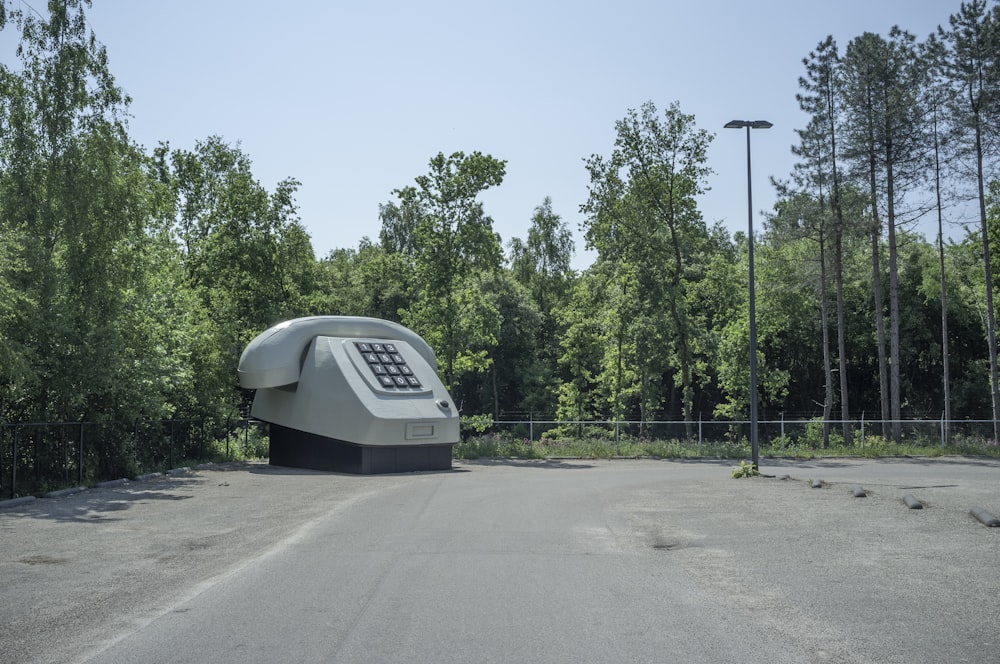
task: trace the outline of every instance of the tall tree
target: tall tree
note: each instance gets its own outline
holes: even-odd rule
[[[850,405],[849,400],[843,265],[845,221],[842,199],[842,178],[839,148],[842,98],[841,91],[841,61],[835,40],[829,35],[803,62],[807,73],[798,80],[802,91],[796,96],[801,109],[812,117],[808,128],[800,134],[803,143],[796,153],[803,158],[801,169],[807,181],[811,181],[818,193],[821,213],[829,206],[832,212],[832,223],[828,233],[832,236],[833,275],[836,294],[836,308],[839,388],[843,437],[846,445],[851,445]],[[828,373],[827,384],[832,387],[832,376]],[[827,400],[832,399],[832,394],[827,394]],[[824,427],[824,438],[829,434]]]
[[[946,118],[948,90],[940,71],[941,64],[944,57],[944,49],[942,43],[932,34],[924,45],[926,59],[932,69],[931,81],[926,90],[926,105],[929,112],[930,130],[932,141],[932,188],[934,193],[938,232],[937,237],[941,309],[942,385],[943,417],[945,424],[945,440],[951,440],[951,386],[948,320],[948,298],[945,256],[943,177],[949,129]]]
[[[393,191],[399,202],[383,206],[383,238],[401,237],[393,228],[403,219],[412,230],[412,242],[398,242],[395,247],[412,251],[419,296],[403,313],[403,321],[424,336],[443,360],[442,372],[445,384],[453,389],[459,385],[458,380],[463,373],[485,371],[491,362],[486,348],[496,343],[498,319],[494,308],[478,289],[474,277],[477,271],[499,271],[502,258],[500,242],[478,196],[489,188],[500,185],[505,174],[506,162],[478,152],[468,155],[458,151],[449,156],[440,153],[429,161],[429,174],[417,176],[415,185]]]
[[[948,29],[940,28],[938,35],[946,50],[941,62],[944,75],[952,90],[951,121],[961,138],[962,156],[973,161],[976,181],[975,197],[978,201],[986,300],[985,325],[989,356],[989,368],[995,440],[1000,439],[1000,379],[998,373],[996,337],[996,318],[994,310],[990,244],[987,222],[987,157],[995,157],[995,139],[1000,100],[1000,30],[998,26],[997,9],[988,10],[986,0],[971,0],[961,4],[959,12],[950,16]]]
[[[690,425],[694,411],[694,391],[699,330],[689,313],[688,282],[703,262],[692,257],[701,258],[710,237],[696,204],[696,197],[703,192],[710,169],[706,165],[706,154],[712,135],[696,128],[693,116],[682,113],[678,103],[671,104],[661,116],[652,102],[646,102],[639,111],[629,110],[625,118],[617,122],[615,148],[608,159],[595,155],[586,161],[591,181],[588,200],[582,207],[587,244],[598,251],[598,261],[608,264],[616,289],[616,326],[614,346],[615,417],[621,417],[627,375],[634,375],[640,396],[639,405],[643,418],[659,406],[658,381],[652,377],[666,375],[672,368],[680,388],[683,419]],[[628,373],[624,364],[631,344],[635,356],[643,360]]]
[[[559,352],[558,340],[562,331],[554,312],[566,304],[575,275],[571,267],[574,245],[571,232],[560,216],[553,211],[551,198],[546,197],[541,205],[535,208],[526,240],[514,237],[509,244],[509,259],[512,277],[528,290],[538,312],[538,324],[532,332],[533,344],[534,370],[524,377],[531,383],[526,388],[524,407],[533,412],[554,412],[556,403],[556,380]]]
[[[109,71],[107,53],[86,24],[87,0],[52,0],[47,19],[34,11],[16,10],[9,15],[22,36],[17,52],[21,70],[0,69],[0,86],[3,90],[0,151],[0,234],[9,263],[5,276],[23,308],[6,322],[15,324],[2,334],[11,349],[30,362],[30,371],[20,371],[20,377],[33,379],[21,392],[24,415],[41,419],[138,415],[145,405],[132,391],[135,361],[145,355],[145,340],[135,336],[129,315],[134,309],[137,286],[143,279],[144,226],[150,211],[144,157],[128,139],[124,117],[129,101]],[[14,360],[11,367],[26,366]]]
[[[195,295],[195,310],[188,312],[193,328],[190,333],[189,361],[195,367],[197,403],[207,414],[220,415],[235,404],[239,393],[235,378],[239,354],[255,334],[284,319],[307,313],[316,277],[315,259],[309,239],[299,221],[294,196],[298,183],[293,179],[282,180],[271,193],[253,176],[250,157],[237,145],[229,145],[219,136],[197,142],[194,150],[171,150],[163,144],[155,152],[158,174],[172,196],[171,228],[176,237],[186,285]]]
[[[818,199],[803,193],[793,194],[780,184],[778,188],[781,199],[776,206],[776,214],[770,218],[770,225],[776,237],[785,236],[792,240],[803,238],[815,243],[819,279],[807,281],[816,283],[820,308],[820,328],[822,343],[824,396],[823,403],[823,447],[829,446],[829,423],[834,397],[833,379],[830,352],[829,330],[827,256],[832,216],[824,206],[823,189],[820,184]]]
[[[925,86],[927,71],[924,61],[919,57],[913,36],[893,26],[887,40],[869,32],[851,41],[845,57],[846,101],[853,128],[852,137],[857,162],[865,165],[871,199],[873,268],[873,277],[880,281],[876,260],[881,238],[881,217],[884,212],[887,232],[889,291],[889,400],[893,439],[899,443],[901,433],[900,350],[900,318],[897,231],[904,192],[925,174],[925,144],[923,126],[922,90]],[[880,296],[875,305],[881,309],[882,303]],[[876,294],[882,289],[876,282]]]

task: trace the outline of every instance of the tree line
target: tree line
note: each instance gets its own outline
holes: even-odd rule
[[[690,427],[701,418],[745,419],[749,401],[748,238],[706,222],[696,204],[711,172],[707,154],[713,137],[676,103],[628,109],[616,125],[614,149],[584,160],[590,181],[580,206],[585,243],[597,256],[590,268],[573,270],[573,235],[549,198],[538,202],[525,238],[500,239],[479,195],[504,183],[506,161],[478,152],[431,155],[427,171],[390,193],[379,207],[380,236],[317,258],[295,206],[298,182],[290,177],[269,190],[254,177],[249,154],[213,135],[186,149],[138,146],[127,134],[128,94],[114,82],[106,51],[86,24],[87,0],[52,0],[47,15],[0,3],[0,30],[19,30],[18,65],[0,64],[0,415],[3,421],[116,420],[180,416],[226,418],[247,404],[234,370],[243,348],[257,333],[282,320],[307,315],[361,315],[400,321],[424,337],[437,352],[442,377],[465,415],[686,422]],[[922,42],[902,29],[856,37],[842,51],[831,36],[805,57],[797,102],[810,120],[798,133],[796,169],[773,183],[779,196],[755,242],[760,415],[834,419],[995,418],[999,408],[993,291],[998,278],[994,249],[1000,232],[1000,7],[970,0]],[[972,225],[959,241],[944,241],[944,227],[971,211]],[[939,223],[938,237],[929,240],[912,230],[928,214]],[[823,432],[850,442],[851,428]]]

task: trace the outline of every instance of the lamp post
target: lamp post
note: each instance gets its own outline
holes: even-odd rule
[[[767,129],[773,127],[772,123],[762,120],[750,121],[734,120],[725,124],[723,128],[736,129],[746,128],[747,154],[748,211],[749,311],[749,345],[750,367],[750,435],[753,466],[756,470],[759,466],[757,365],[756,350],[757,343],[755,301],[754,256],[754,243],[753,220],[750,135],[750,129]]]

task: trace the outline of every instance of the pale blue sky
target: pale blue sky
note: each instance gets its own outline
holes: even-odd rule
[[[482,198],[505,244],[513,236],[525,237],[534,208],[547,196],[577,235],[577,268],[591,264],[578,228],[589,182],[582,160],[593,153],[608,155],[613,147],[615,121],[647,100],[662,109],[674,101],[716,137],[709,154],[711,192],[700,201],[706,221],[723,220],[731,230],[747,229],[745,134],[721,128],[730,119],[767,119],[775,128],[753,132],[754,209],[768,208],[774,203],[768,176],[787,177],[793,163],[794,130],[806,124],[795,99],[803,58],[831,33],[843,51],[850,40],[866,31],[884,34],[896,23],[922,39],[959,10],[960,0],[840,0],[836,2],[706,0],[586,2],[507,0],[503,2],[385,1],[376,3],[305,0],[278,3],[249,0],[95,0],[88,13],[97,38],[108,47],[111,71],[133,99],[131,134],[150,150],[160,139],[183,149],[214,133],[240,145],[253,161],[255,174],[270,191],[284,177],[300,179],[299,212],[319,257],[336,247],[356,247],[362,236],[379,236],[378,205],[391,199],[391,190],[411,184],[435,153],[477,150],[508,161],[505,183]]]

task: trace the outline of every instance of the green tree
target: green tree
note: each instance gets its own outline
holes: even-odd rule
[[[557,416],[559,420],[580,422],[602,416],[605,412],[599,402],[602,398],[602,386],[598,379],[602,359],[604,355],[604,341],[607,336],[600,318],[601,312],[605,306],[607,277],[601,273],[605,266],[598,264],[583,273],[573,286],[569,300],[565,306],[556,310],[555,314],[564,332],[559,342],[561,350],[558,362],[560,367],[562,380],[558,383],[558,398]],[[582,432],[582,423],[577,428],[578,433]]]
[[[917,49],[912,35],[894,26],[886,39],[868,32],[852,41],[847,50],[844,63],[846,103],[853,130],[851,136],[857,163],[863,164],[868,179],[872,221],[873,273],[876,277],[876,307],[880,309],[882,305],[878,259],[883,214],[886,221],[888,255],[890,344],[888,369],[889,405],[893,439],[899,442],[902,398],[900,390],[901,353],[900,336],[900,308],[897,230],[904,193],[926,174],[926,144],[923,120],[923,91],[926,87],[928,70]]]
[[[430,173],[416,177],[416,184],[393,191],[400,202],[382,206],[383,238],[403,238],[412,232],[412,242],[397,240],[389,248],[410,252],[415,270],[417,296],[402,313],[402,321],[424,337],[443,361],[442,372],[445,384],[452,389],[457,387],[459,378],[467,372],[481,372],[489,369],[490,359],[486,349],[496,343],[498,320],[495,310],[476,285],[475,274],[500,270],[502,254],[499,238],[492,229],[492,221],[477,198],[483,192],[502,183],[507,162],[477,152],[467,155],[458,151],[447,157],[442,152],[430,159]],[[400,230],[399,223],[405,224],[405,232]]]
[[[622,417],[628,393],[636,392],[642,421],[658,409],[663,396],[661,376],[670,376],[681,392],[681,414],[689,426],[692,421],[700,331],[689,311],[688,286],[697,276],[709,234],[696,205],[696,197],[703,192],[709,171],[705,160],[711,135],[696,128],[693,116],[683,114],[675,102],[661,116],[650,101],[638,111],[629,110],[625,118],[616,123],[616,147],[608,159],[595,155],[586,161],[591,181],[588,201],[582,207],[587,246],[596,250],[613,287],[608,309],[613,337],[608,356],[613,365],[604,373],[613,383],[612,398],[615,419]]]
[[[525,242],[516,237],[509,242],[511,275],[528,291],[538,313],[537,325],[528,333],[532,341],[531,353],[532,367],[525,377],[523,409],[535,412],[555,412],[556,401],[559,348],[558,341],[563,331],[554,312],[566,305],[575,276],[571,266],[574,245],[571,232],[559,215],[553,211],[551,199],[546,197],[541,205],[535,209]]]
[[[527,290],[506,271],[478,272],[474,277],[478,288],[490,305],[486,315],[496,315],[496,341],[484,347],[491,359],[488,372],[464,374],[461,393],[466,399],[465,408],[471,412],[490,412],[495,419],[501,419],[504,412],[531,410],[532,391],[539,387],[536,338],[541,324],[541,316]]]
[[[843,176],[841,172],[839,143],[842,118],[841,61],[835,40],[829,35],[803,62],[807,73],[798,80],[802,91],[796,96],[801,109],[810,115],[811,119],[807,129],[799,132],[801,146],[792,149],[803,161],[795,167],[800,173],[801,185],[814,190],[819,202],[819,214],[825,218],[827,205],[833,214],[830,223],[822,223],[822,235],[831,237],[832,246],[833,277],[836,295],[836,309],[839,387],[843,437],[846,444],[850,444],[852,432],[849,422],[850,414],[846,344],[846,331],[843,264],[845,219],[842,202]],[[832,376],[827,370],[826,410],[833,407]],[[820,254],[824,267],[827,259],[824,242]],[[829,368],[828,344],[824,342],[824,354]],[[824,440],[828,440],[828,427],[824,426]],[[825,306],[827,296],[823,292],[821,299]]]
[[[373,317],[400,322],[400,312],[410,305],[413,287],[413,271],[412,256],[385,250],[381,245],[372,243],[368,238],[362,238],[357,249],[335,249],[317,264],[317,286],[308,310],[314,315],[348,315]]]
[[[140,382],[149,373],[138,369],[150,350],[149,339],[139,334],[134,315],[145,278],[146,224],[153,204],[145,157],[128,139],[124,118],[129,101],[109,71],[106,51],[88,28],[84,10],[91,3],[80,0],[50,1],[48,19],[32,11],[14,10],[9,16],[20,32],[20,71],[0,70],[0,87],[3,91],[0,151],[0,245],[8,260],[3,271],[4,285],[18,305],[17,313],[0,317],[11,363],[5,366],[0,386],[7,386],[7,398],[16,398],[16,416],[36,418],[131,417],[144,414],[155,400]],[[15,395],[9,388],[20,382]]]
[[[195,150],[171,150],[164,144],[155,151],[156,169],[172,196],[172,217],[168,223],[176,236],[186,287],[194,293],[195,310],[189,312],[188,358],[194,368],[195,402],[190,405],[220,416],[236,405],[239,393],[236,383],[236,367],[242,350],[256,334],[279,321],[308,313],[319,279],[310,240],[299,222],[294,197],[298,182],[290,178],[279,183],[273,192],[268,192],[253,176],[250,158],[240,149],[215,136],[196,143]]]
[[[803,275],[802,283],[815,284],[819,302],[819,324],[821,341],[821,355],[823,359],[823,445],[829,446],[829,421],[833,407],[834,393],[829,334],[829,304],[827,263],[834,216],[823,204],[823,190],[819,189],[820,195],[818,199],[803,193],[793,194],[780,185],[779,190],[783,197],[775,207],[777,211],[769,220],[774,239],[780,242],[783,238],[792,245],[798,240],[805,240],[815,244],[815,257],[806,257],[804,263],[818,266],[818,274]]]
[[[990,242],[987,219],[987,158],[996,156],[994,148],[998,115],[1000,111],[1000,30],[996,7],[989,12],[986,0],[971,0],[961,4],[959,12],[949,17],[949,29],[939,28],[939,37],[944,46],[945,53],[939,61],[944,77],[952,91],[950,109],[951,123],[961,138],[954,144],[960,152],[959,157],[974,164],[975,180],[975,198],[979,205],[980,234],[986,305],[984,324],[989,352],[989,369],[994,426],[994,439],[1000,439],[1000,378],[998,372],[996,337],[996,317],[994,308]]]

